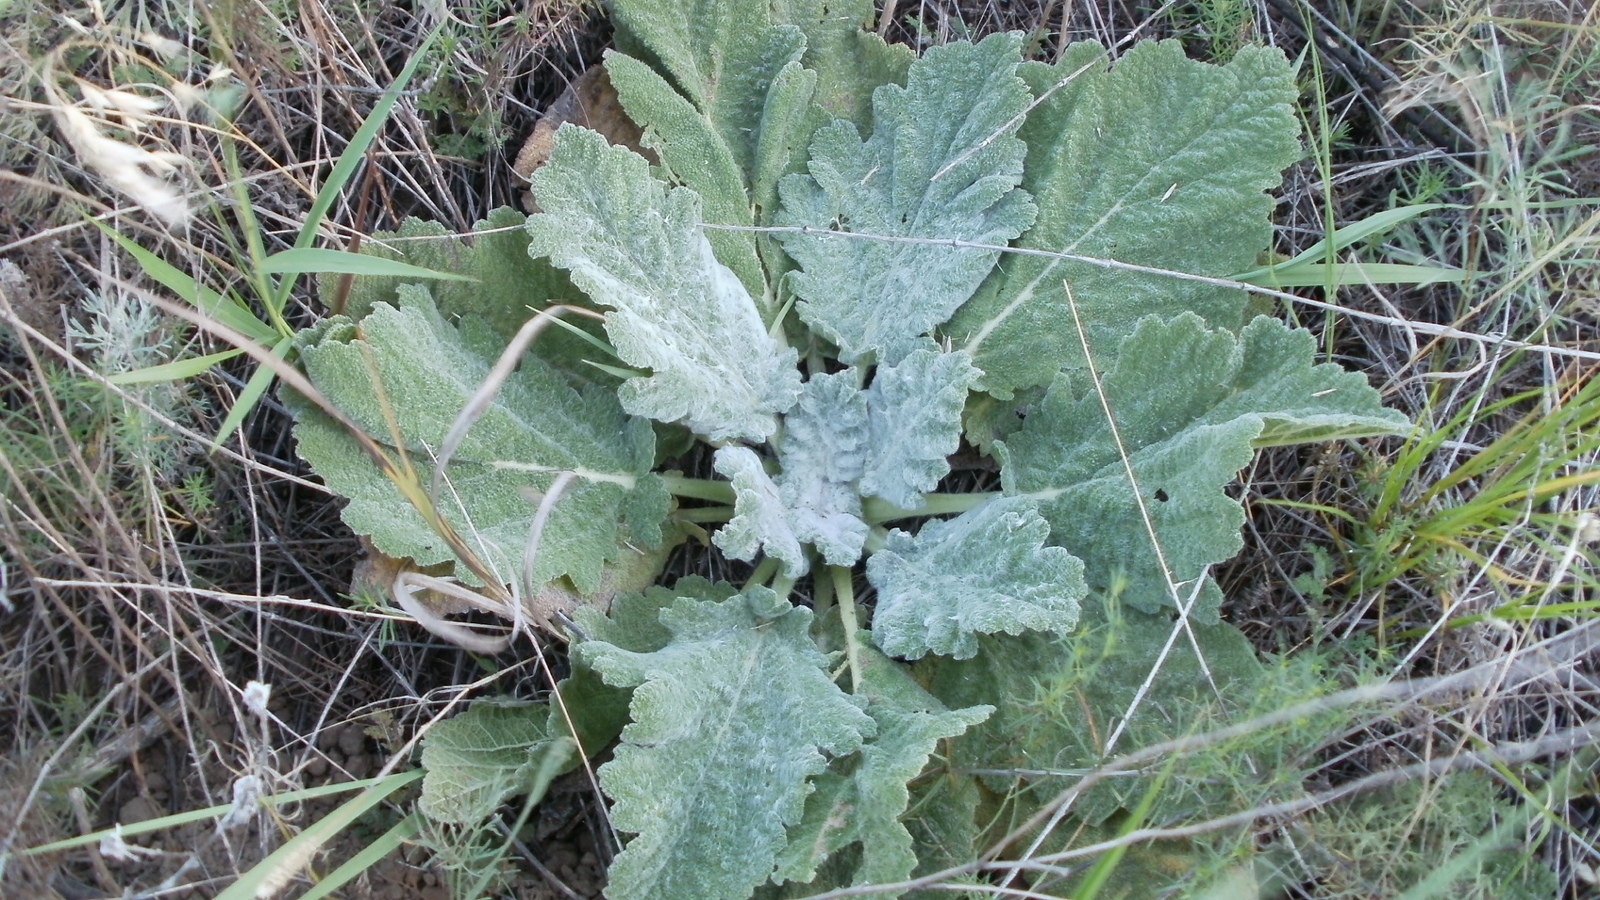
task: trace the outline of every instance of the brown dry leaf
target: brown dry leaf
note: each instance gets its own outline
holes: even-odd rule
[[[629,148],[655,162],[655,154],[641,147],[642,131],[625,113],[603,65],[594,65],[573,81],[558,99],[549,106],[520,150],[513,164],[514,172],[525,181],[550,158],[557,129],[568,122],[593,129],[602,135],[611,143]],[[530,213],[538,211],[530,194],[524,193],[524,204]]]

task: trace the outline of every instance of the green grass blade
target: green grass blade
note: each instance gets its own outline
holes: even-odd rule
[[[616,350],[606,341],[570,322],[561,317],[553,317],[549,320],[553,325],[564,329],[591,344],[612,358],[617,358]]]
[[[1111,849],[1099,857],[1079,885],[1074,895],[1082,900],[1094,900],[1109,881],[1129,849],[1131,844],[1122,844]],[[1118,830],[1117,838],[1126,838],[1144,825],[1170,776],[1178,760],[1175,756],[1166,765]]]
[[[180,826],[209,818],[221,818],[233,809],[230,803],[121,826],[121,836],[127,838]],[[295,803],[368,788],[377,785],[381,779],[367,779],[322,786],[270,796],[262,796],[261,802],[270,806]],[[19,855],[27,856],[54,852],[98,843],[110,835],[116,829],[107,829],[17,851]]]
[[[295,248],[306,248],[312,244],[323,220],[339,193],[349,181],[422,60],[427,54],[438,34],[437,30],[425,39],[363,122],[338,159],[310,208],[294,244]]]
[[[273,324],[287,335],[291,331],[282,315],[288,290],[281,291],[260,270],[259,266],[266,256],[263,231],[249,194],[247,179],[239,162],[236,143],[232,135],[224,134],[221,144],[229,187],[234,197],[233,212],[238,221],[238,229],[245,239],[244,258],[249,261],[244,273]]]
[[[234,349],[142,368],[109,376],[107,380],[113,384],[124,385],[180,380],[194,377],[208,370],[219,363],[235,357],[243,353],[243,349]]]
[[[145,274],[183,299],[214,317],[221,323],[254,339],[265,342],[275,340],[280,336],[278,331],[258,318],[239,300],[231,295],[223,295],[201,285],[188,275],[151,252],[103,223],[91,218],[90,222],[118,244],[136,260]]]
[[[323,878],[312,888],[300,896],[299,900],[320,900],[337,890],[380,861],[393,850],[418,835],[419,827],[415,816],[409,816],[399,823]]]
[[[324,273],[463,281],[479,281],[470,276],[444,272],[380,257],[326,248],[294,248],[269,255],[263,262],[259,270],[269,274],[295,274]]]
[[[1289,261],[1290,263],[1319,261],[1356,243],[1387,232],[1405,222],[1438,209],[1447,208],[1462,208],[1454,204],[1434,203],[1405,206],[1378,213],[1337,229],[1332,236],[1318,241]]]
[[[254,372],[229,412],[212,443],[212,449],[219,447],[240,427],[244,420],[276,377],[271,369],[261,366]],[[273,344],[272,353],[280,358],[286,358],[293,347],[293,339],[285,337]]]
[[[582,362],[598,370],[623,380],[645,376],[648,372],[640,370],[619,367],[588,360],[582,360]]]
[[[1282,264],[1237,277],[1235,280],[1267,287],[1322,287],[1331,284],[1341,286],[1372,284],[1401,284],[1419,285],[1464,281],[1467,276],[1464,270],[1447,267],[1381,263],[1341,263],[1330,266],[1320,261],[1306,261]]]
[[[353,824],[362,815],[399,789],[423,776],[422,770],[417,769],[386,777],[311,825],[276,850],[216,896],[216,900],[251,900],[263,896],[273,896],[294,877],[328,841]]]
[[[1412,205],[1384,211],[1337,229],[1330,235],[1316,242],[1291,259],[1235,276],[1235,280],[1265,286],[1293,287],[1302,286],[1323,286],[1328,284],[1326,261],[1330,256],[1359,242],[1387,232],[1405,222],[1429,212],[1444,208],[1460,208],[1453,204],[1434,203]],[[1334,271],[1341,272],[1334,283],[1339,285],[1369,283],[1423,284],[1463,280],[1465,274],[1451,268],[1394,266],[1392,273],[1384,264],[1364,264],[1365,271],[1372,273],[1371,277],[1348,280],[1339,267]],[[1436,274],[1423,280],[1412,280],[1416,276],[1429,271],[1437,273],[1457,273],[1455,277],[1440,277]],[[1311,280],[1313,266],[1318,273]],[[1418,270],[1406,278],[1409,269]],[[1391,281],[1388,275],[1398,276]]]

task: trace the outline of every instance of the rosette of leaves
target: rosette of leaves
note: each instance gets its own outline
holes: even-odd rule
[[[1252,268],[1270,241],[1268,192],[1299,155],[1291,67],[1278,51],[1245,48],[1225,67],[1190,61],[1175,43],[1141,43],[1114,62],[1098,44],[1075,44],[1053,65],[1024,61],[1017,33],[932,48],[918,60],[868,33],[869,2],[613,2],[620,46],[605,61],[614,86],[660,165],[570,125],[530,184],[538,205],[517,249],[543,280],[604,314],[602,347],[539,343],[442,475],[453,490],[441,513],[517,579],[516,538],[534,516],[526,496],[568,471],[581,489],[556,505],[535,570],[589,591],[630,543],[654,541],[672,514],[665,493],[719,505],[694,510],[724,556],[756,564],[746,586],[684,580],[575,615],[574,669],[615,714],[621,742],[598,774],[624,842],[609,875],[610,898],[736,898],[898,882],[946,864],[972,862],[995,796],[970,776],[927,769],[950,740],[970,770],[1017,769],[1023,762],[1005,730],[1024,713],[1028,683],[1069,665],[1081,605],[1134,617],[1109,682],[1090,694],[1090,717],[1116,718],[1135,694],[1180,708],[1191,683],[1164,688],[1157,661],[1172,629],[1205,629],[1184,645],[1218,658],[1178,668],[1180,677],[1249,677],[1252,659],[1218,613],[1208,568],[1238,552],[1244,511],[1226,489],[1260,446],[1397,433],[1408,426],[1358,375],[1316,361],[1312,336],[1252,312],[1245,292],[1181,276],[1220,278]],[[313,330],[302,343],[310,376],[351,419],[424,461],[504,343],[506,310],[447,308],[415,285],[358,291],[364,313]],[[351,502],[345,518],[392,554],[448,564],[449,552],[372,473],[357,479],[330,448],[336,430],[310,412],[301,422],[303,453]],[[714,478],[653,475],[652,424],[683,429],[714,446]],[[951,475],[951,456],[977,447],[1000,476],[987,492]],[[529,757],[497,744],[498,781],[474,795],[500,797],[529,772]],[[1089,720],[1051,765],[1093,764],[1105,732]],[[542,748],[555,739],[557,716],[540,706],[525,730]],[[537,310],[548,296],[505,299]]]

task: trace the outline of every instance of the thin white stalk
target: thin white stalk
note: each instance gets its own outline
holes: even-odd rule
[[[1119,260],[1031,248],[982,243],[952,239],[936,239],[835,231],[807,226],[742,226],[702,223],[702,227],[707,229],[773,233],[789,233],[897,243],[930,244],[962,249],[1040,257],[1082,263],[1102,268],[1168,277],[1178,280],[1236,289],[1259,295],[1273,297],[1290,303],[1339,313],[1348,317],[1388,325],[1408,332],[1442,338],[1465,340],[1490,346],[1529,351],[1551,356],[1600,361],[1600,352],[1561,347],[1515,340],[1505,336],[1480,334],[1445,325],[1410,321],[1403,318],[1368,312],[1228,278],[1198,275],[1174,270],[1123,262]]]

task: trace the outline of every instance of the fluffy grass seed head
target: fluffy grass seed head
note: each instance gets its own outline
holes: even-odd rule
[[[187,220],[190,212],[188,201],[163,177],[177,172],[185,157],[173,152],[148,150],[135,144],[109,136],[89,110],[114,119],[131,132],[138,132],[167,102],[118,89],[102,89],[81,80],[76,81],[84,99],[81,104],[58,102],[53,111],[62,135],[72,147],[85,167],[95,172],[113,188],[148,210],[170,226],[178,226]]]

